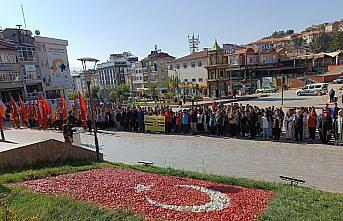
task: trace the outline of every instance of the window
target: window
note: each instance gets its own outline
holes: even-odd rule
[[[187,83],[188,81],[188,79],[184,79],[184,82]]]
[[[188,68],[187,67],[187,63],[184,63],[183,66],[184,69]]]
[[[196,79],[192,79],[192,82],[196,82]]]
[[[195,68],[195,62],[192,62],[191,65],[192,68]]]
[[[199,78],[198,81],[199,82],[203,82],[203,78]]]
[[[202,65],[202,61],[199,61],[198,63],[198,67],[201,67]]]
[[[176,69],[180,69],[180,64],[177,64],[176,67]]]
[[[173,65],[170,65],[169,68],[169,70],[173,70]]]
[[[253,63],[253,61],[252,57],[249,57],[249,63]]]

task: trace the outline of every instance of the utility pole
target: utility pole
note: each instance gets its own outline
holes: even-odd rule
[[[281,104],[283,107],[284,101],[284,76],[282,76],[281,89]]]

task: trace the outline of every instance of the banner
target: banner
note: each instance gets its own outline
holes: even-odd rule
[[[146,131],[155,132],[165,132],[165,117],[163,116],[144,116],[144,121],[145,129]]]

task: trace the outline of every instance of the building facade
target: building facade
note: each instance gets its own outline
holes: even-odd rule
[[[230,79],[226,72],[227,64],[228,64],[226,55],[225,57],[224,54],[224,50],[218,45],[217,41],[215,41],[214,46],[210,49],[208,51],[208,63],[206,67],[205,68],[207,69],[208,73],[208,78],[207,82],[208,88],[208,96],[211,97],[219,98],[226,97],[230,95]]]
[[[15,78],[19,80],[11,88],[7,83],[7,92],[2,95],[6,97],[12,96],[12,92],[14,92],[13,96],[17,96],[15,94],[22,97],[24,100],[28,100],[35,99],[36,95],[43,93],[44,95],[43,84],[43,80],[40,69],[39,64],[37,52],[38,50],[37,46],[34,43],[34,39],[30,30],[22,30],[19,25],[18,28],[7,28],[2,31],[1,30],[2,44],[9,45],[16,50],[17,62],[19,65],[20,73],[20,77]],[[12,69],[14,73],[18,71]],[[19,86],[21,83],[23,86]]]
[[[24,87],[21,72],[21,68],[18,60],[15,46],[13,44],[9,44],[4,41],[0,40],[0,99],[6,102],[9,101],[11,96],[15,97],[16,99],[24,93]]]
[[[120,84],[126,83],[131,85],[131,77],[129,77],[129,71],[131,67],[132,63],[137,62],[139,58],[135,56],[128,52],[125,52],[121,54],[111,54],[110,56],[110,60],[99,64],[97,66],[97,70],[99,77],[100,88],[101,87],[108,87],[113,88]]]
[[[189,55],[178,58],[170,62],[168,62],[168,76],[171,77],[177,77],[181,83],[205,84],[206,84],[207,80],[207,71],[205,67],[206,67],[208,63],[207,54],[207,50],[203,50],[205,51],[195,52]]]
[[[167,53],[161,51],[161,50],[157,49],[157,46],[155,46],[155,50],[151,52],[148,56],[141,61],[142,63],[143,79],[144,87],[151,83],[155,84],[160,88],[164,87],[164,82],[166,79],[168,75],[168,62],[169,62],[175,59],[176,58],[172,56]]]
[[[37,46],[38,50],[39,67],[42,74],[43,80],[43,86],[45,91],[46,97],[50,99],[54,99],[62,97],[66,97],[68,93],[72,91],[72,80],[70,72],[67,49],[68,41],[66,40],[57,39],[38,36],[35,36],[35,45]]]
[[[130,69],[131,74],[132,90],[133,92],[137,92],[142,89],[144,88],[143,73],[142,63],[139,61],[135,62],[131,65],[131,71]]]

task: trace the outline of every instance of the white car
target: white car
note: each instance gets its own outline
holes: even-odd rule
[[[305,85],[303,88],[296,90],[296,94],[299,96],[306,95],[316,95],[318,96],[323,95],[328,93],[328,84],[324,83],[316,83],[318,84],[313,84]]]
[[[343,82],[343,77],[339,77],[333,81],[333,83],[338,84],[342,84]]]

